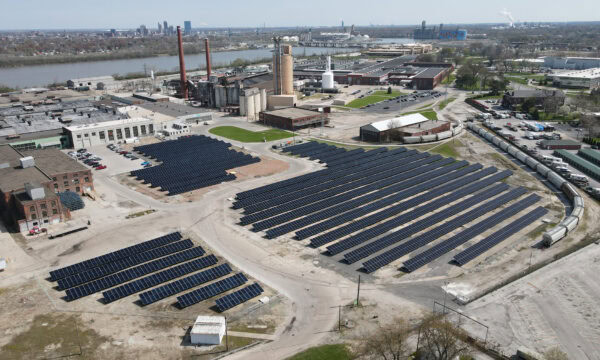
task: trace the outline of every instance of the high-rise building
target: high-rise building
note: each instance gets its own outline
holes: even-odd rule
[[[158,31],[156,31],[160,34],[162,34],[162,26],[160,22],[158,24]]]
[[[165,35],[169,35],[168,32],[169,29],[167,21],[163,21],[163,30]]]
[[[184,34],[187,35],[191,35],[192,31],[191,21],[184,21]]]

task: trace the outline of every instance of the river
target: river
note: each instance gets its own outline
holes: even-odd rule
[[[136,72],[144,72],[144,66],[155,71],[178,71],[178,56],[160,56],[159,57],[83,62],[63,64],[57,64],[39,65],[0,69],[0,84],[12,87],[26,88],[27,87],[44,86],[51,83],[64,82],[69,79],[118,74],[123,75]],[[249,61],[271,57],[273,53],[268,49],[212,52],[212,66],[225,66],[239,58]],[[297,56],[321,55],[357,51],[357,49],[349,48],[331,48],[293,47],[293,54]],[[205,67],[205,53],[184,56],[187,69]],[[391,39],[380,39],[376,42],[387,43],[405,43],[412,42],[412,39]]]

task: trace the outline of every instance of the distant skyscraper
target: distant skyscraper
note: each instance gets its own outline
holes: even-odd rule
[[[169,30],[167,21],[163,21],[163,30],[165,35],[168,35],[168,30]]]
[[[184,34],[187,35],[191,35],[192,31],[191,21],[184,21]]]
[[[158,24],[158,31],[157,31],[160,35],[162,32],[162,26],[160,22]]]

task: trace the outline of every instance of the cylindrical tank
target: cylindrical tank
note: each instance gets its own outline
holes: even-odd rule
[[[247,116],[246,98],[245,96],[241,96],[240,99],[240,116]]]
[[[322,88],[325,89],[333,89],[334,87],[334,77],[333,73],[331,69],[330,57],[328,55],[327,59],[327,63],[326,70],[322,75]]]
[[[253,96],[247,96],[243,99],[247,100],[245,101],[246,105],[246,111],[248,120],[254,120],[255,109],[254,104]]]
[[[282,46],[281,67],[281,75],[282,91],[282,95],[294,95],[293,82],[293,66],[292,47],[289,45]]]
[[[267,107],[267,100],[266,89],[262,88],[260,94],[260,100],[261,104],[260,109],[261,111],[265,111]]]
[[[254,107],[253,120],[258,120],[260,111],[261,111],[261,94],[258,92],[253,95]]]

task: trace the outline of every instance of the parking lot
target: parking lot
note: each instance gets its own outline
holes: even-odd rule
[[[543,135],[560,134],[562,140],[568,140],[579,141],[583,137],[582,132],[569,125],[553,125],[556,129],[552,132],[533,132],[519,125],[525,122],[512,116],[506,119],[491,119],[490,122],[496,126],[496,131],[515,136],[512,142],[532,156],[542,161],[544,156],[554,156],[554,150],[541,149],[540,145],[543,140],[548,140],[543,138]],[[566,167],[571,174],[576,174],[586,176],[589,182],[587,186],[594,188],[600,188],[600,182],[584,174],[579,170],[566,163],[559,165],[562,167]],[[531,133],[540,139],[528,139],[525,133]],[[589,145],[582,143],[582,148],[589,148]],[[577,150],[568,150],[570,153],[577,154]],[[568,180],[568,172],[562,175]],[[582,186],[584,189],[586,186]]]
[[[435,91],[416,91],[409,94],[397,96],[396,98],[385,100],[384,101],[366,106],[362,111],[376,111],[382,113],[391,113],[401,111],[409,107],[444,97],[443,93],[433,90]]]
[[[94,175],[99,174],[103,174],[107,176],[112,176],[134,170],[143,168],[145,162],[154,163],[143,158],[139,154],[135,153],[133,158],[126,157],[125,154],[120,154],[119,151],[127,151],[119,147],[115,146],[115,150],[112,150],[103,145],[101,146],[96,146],[84,149],[88,151],[77,153],[79,155],[86,154],[87,158],[81,156],[78,160],[85,166],[93,170]],[[96,159],[95,162],[101,165],[99,169],[98,165],[93,167],[94,163],[88,164],[82,162],[87,159]],[[69,152],[70,156],[73,152]]]

